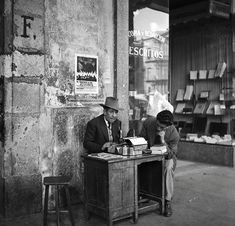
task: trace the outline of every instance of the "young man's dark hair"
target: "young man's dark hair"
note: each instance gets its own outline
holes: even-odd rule
[[[173,124],[173,114],[168,110],[164,110],[160,112],[157,114],[157,115],[156,119],[161,123],[167,126],[169,126]]]

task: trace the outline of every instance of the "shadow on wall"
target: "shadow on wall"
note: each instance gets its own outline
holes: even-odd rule
[[[70,151],[69,149],[64,151],[59,155],[57,165],[57,170],[56,175],[60,175],[68,177],[71,180],[73,176],[74,168],[73,154],[71,150]]]
[[[58,158],[56,166],[56,171],[55,175],[59,175],[68,177],[70,181],[70,185],[69,187],[71,198],[71,200],[72,204],[79,203],[82,201],[83,197],[83,187],[81,178],[77,178],[75,163],[76,165],[76,161],[74,161],[75,157],[72,151],[73,150],[68,149],[64,151],[58,156]],[[63,204],[65,201],[65,192],[63,189],[61,193],[61,198]]]
[[[83,165],[82,156],[87,152],[83,147],[83,143],[86,127],[87,122],[101,112],[96,112],[102,108],[100,107],[91,110],[86,108],[77,110],[72,109],[66,110],[62,110],[56,109],[54,113],[55,116],[53,120],[54,122],[53,126],[54,132],[54,141],[52,145],[53,147],[52,160],[53,162],[51,167],[53,172],[51,173],[54,175],[60,175],[68,177],[70,180],[70,186],[69,186],[71,197],[72,203],[78,203],[84,201],[83,186]]]

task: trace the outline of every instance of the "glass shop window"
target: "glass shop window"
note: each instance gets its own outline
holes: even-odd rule
[[[157,10],[141,6],[143,7],[134,7],[130,9],[129,36],[129,103],[130,107],[129,116],[129,132],[128,136],[138,136],[140,132],[143,121],[150,115],[155,116],[162,108],[166,108],[165,104],[170,105],[168,101],[169,92],[168,86],[169,68],[168,70],[169,52],[168,53],[169,45],[169,14]]]

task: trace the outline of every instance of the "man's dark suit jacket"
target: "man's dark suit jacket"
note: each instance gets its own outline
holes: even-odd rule
[[[102,150],[101,149],[104,143],[109,142],[108,132],[106,124],[104,119],[104,115],[103,114],[89,121],[87,124],[83,145],[88,151],[88,153],[95,153],[102,152]],[[116,121],[112,123],[112,128],[113,142],[118,143],[119,143],[121,125],[121,121],[117,119]]]

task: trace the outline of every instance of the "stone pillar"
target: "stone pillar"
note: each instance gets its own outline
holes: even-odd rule
[[[117,6],[117,22],[116,26],[117,30],[117,41],[116,45],[117,51],[117,83],[113,86],[117,85],[117,97],[120,101],[120,105],[123,110],[120,111],[120,118],[122,121],[122,127],[124,135],[126,135],[128,131],[129,127],[129,52],[128,54],[129,44],[128,34],[129,28],[129,1],[123,0],[118,0],[117,2],[116,0]]]
[[[40,166],[40,118],[43,102],[43,92],[42,81],[44,73],[44,37],[43,33],[44,17],[44,0],[35,1],[17,0],[16,1],[4,0],[4,7],[3,19],[4,23],[3,30],[2,54],[0,59],[1,65],[1,75],[4,82],[2,86],[4,90],[3,98],[4,106],[4,137],[3,141],[4,151],[0,160],[3,165],[1,173],[1,177],[4,182],[4,192],[0,191],[3,196],[3,203],[6,216],[16,216],[33,213],[41,211],[42,189]]]

